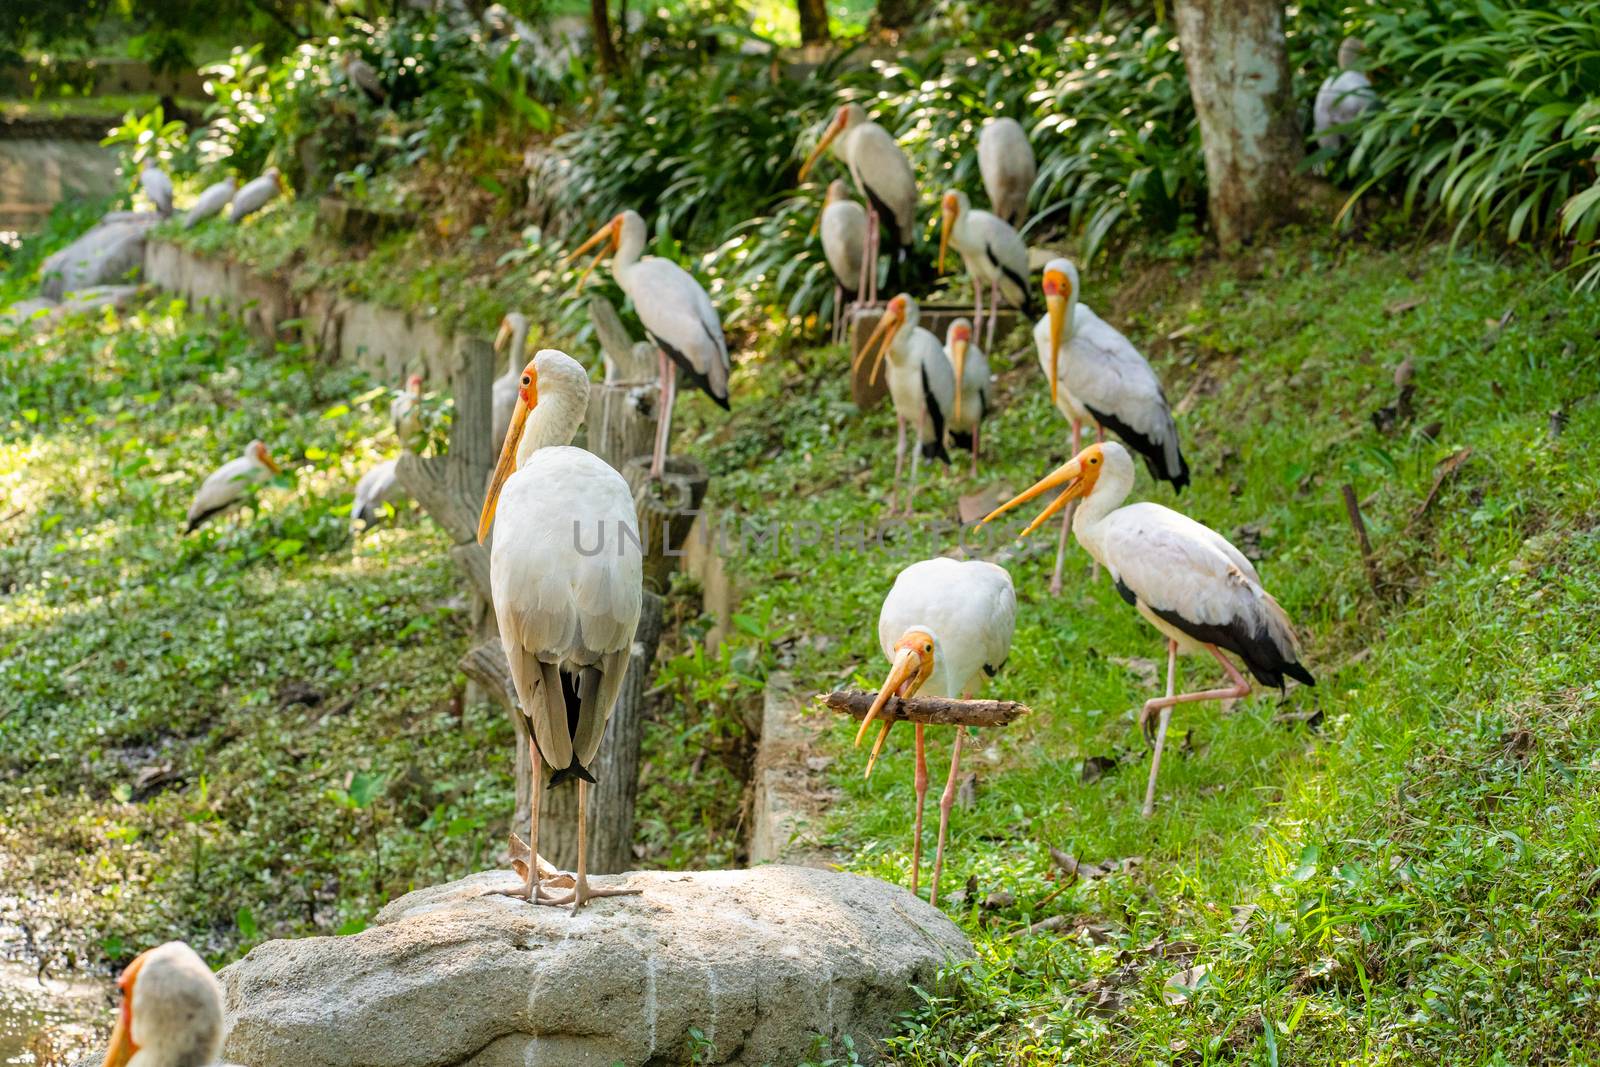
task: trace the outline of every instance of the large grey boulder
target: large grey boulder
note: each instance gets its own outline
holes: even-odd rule
[[[944,915],[898,886],[841,872],[769,865],[749,870],[687,873],[643,872],[595,880],[595,884],[640,887],[642,895],[597,899],[579,913],[484,893],[516,883],[511,872],[490,872],[406,895],[383,909],[372,927],[354,936],[267,942],[221,972],[229,1023],[225,1058],[252,1067],[504,1067],[542,1064],[554,1067],[634,1067],[688,1063],[695,1046],[688,1029],[695,1026],[715,1050],[697,1063],[790,1066],[847,1033],[870,1061],[899,1014],[919,1003],[911,985],[930,986],[944,961],[971,956],[969,941]]]
[[[155,212],[113,213],[75,241],[46,259],[41,269],[41,295],[60,301],[67,293],[95,286],[125,282],[132,272],[142,269],[146,231],[162,218]]]

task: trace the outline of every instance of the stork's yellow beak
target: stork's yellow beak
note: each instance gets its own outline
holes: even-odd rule
[[[146,954],[139,954],[118,977],[117,984],[122,994],[122,1001],[104,1062],[103,1067],[125,1067],[139,1049],[132,1036],[134,991],[138,974],[146,959]]]
[[[804,182],[815,162],[844,129],[846,118],[843,108],[841,109],[801,167],[798,177],[800,182]]]
[[[958,336],[951,341],[950,352],[953,365],[956,384],[956,389],[954,403],[954,420],[959,423],[961,415],[964,367],[970,342],[968,338]]]
[[[874,330],[852,364],[852,375],[856,374],[860,364],[876,349],[877,355],[873,363],[870,381],[873,385],[877,382],[883,361],[904,321],[904,315],[897,309],[895,301],[891,301]]]
[[[897,652],[890,671],[873,704],[859,727],[855,742],[858,748],[868,728],[885,706],[891,696],[898,696],[904,699],[914,695],[921,683],[921,657],[913,649],[901,648]],[[875,743],[863,777],[870,777],[887,735],[890,723],[886,722]]]
[[[1009,501],[997,507],[983,519],[981,523],[987,523],[1017,506],[1053,489],[1064,486],[1065,490],[1018,537],[1026,537],[1056,514],[1072,500],[1085,496],[1092,488],[1099,469],[1099,458],[1096,452],[1092,474],[1086,471],[1085,457],[1099,445],[1092,446]]]
[[[602,242],[609,242],[602,245],[589,264],[580,275],[574,291],[580,293],[588,276],[605,256],[616,251],[620,244],[620,226],[617,219],[613,219],[601,228],[562,261],[563,265],[570,264],[587,251]]]
[[[496,354],[501,353],[509,342],[513,333],[510,323],[503,317],[493,344],[493,348]]]
[[[1064,331],[1067,300],[1071,295],[1071,280],[1061,271],[1047,271],[1044,277],[1043,285],[1049,319],[1050,373],[1051,401],[1056,405],[1059,391],[1059,354]]]
[[[518,450],[529,414],[538,403],[537,374],[534,362],[530,361],[525,367],[520,380],[518,398],[500,455],[486,494],[478,526],[478,543],[483,543],[492,528],[499,498],[505,482],[516,469]]]
[[[957,206],[953,197],[946,197],[942,203],[941,216],[941,232],[937,264],[937,271],[940,276],[944,273],[950,232],[957,215]]]

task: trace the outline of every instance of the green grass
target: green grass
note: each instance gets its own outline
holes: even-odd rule
[[[1064,596],[1047,595],[1053,537],[1010,562],[1022,609],[1011,659],[990,692],[1028,702],[1034,715],[969,747],[977,804],[955,814],[945,890],[976,889],[945,905],[979,948],[953,992],[929,1000],[894,1043],[896,1063],[1257,1062],[1594,1061],[1600,1054],[1595,953],[1600,947],[1600,726],[1595,721],[1600,535],[1595,526],[1596,354],[1600,301],[1543,285],[1544,264],[1421,251],[1379,252],[1290,239],[1243,270],[1144,271],[1119,300],[1114,280],[1086,276],[1086,295],[1152,354],[1174,401],[1189,397],[1179,421],[1196,480],[1181,500],[1141,479],[1135,494],[1178,506],[1237,541],[1258,541],[1264,579],[1299,623],[1318,688],[1259,694],[1225,715],[1213,704],[1179,710],[1152,820],[1138,817],[1148,762],[1133,717],[1154,686],[1129,658],[1161,659],[1162,642],[1074,552]],[[816,520],[828,531],[876,524],[892,466],[892,418],[884,407],[862,420],[846,399],[843,351],[809,352],[804,370],[774,359],[740,375],[734,425],[706,424],[718,503],[753,516]],[[740,560],[746,610],[783,634],[826,638],[790,646],[800,683],[817,691],[845,678],[876,689],[885,668],[875,642],[877,606],[901,566],[953,544],[947,531],[861,554],[795,544]],[[907,731],[868,784],[842,722],[827,732],[844,801],[830,827],[852,870],[905,883],[909,870],[911,769]],[[1046,403],[1030,344],[1017,369],[1004,369],[984,477],[933,476],[918,499],[921,518],[954,520],[956,496],[992,482],[1019,490],[1065,458],[1065,429]],[[1386,588],[1370,592],[1337,492],[1348,480],[1363,499]],[[1374,430],[1369,414],[1394,399],[1393,367],[1408,356],[1415,363],[1417,416],[1391,436]],[[1090,862],[1142,857],[1132,872],[1077,883],[1053,898],[1051,846]],[[1166,980],[1194,963],[1210,975],[1186,1007],[1164,1002]],[[1474,454],[1418,519],[1436,463],[1467,446]],[[1081,768],[1093,756],[1118,760],[1112,773],[1085,783]],[[1318,727],[1273,721],[1278,712],[1321,712]],[[1030,937],[1026,924],[1061,915],[1066,929]],[[1553,409],[1569,416],[1563,436],[1552,443],[1547,427]],[[1213,671],[1189,660],[1187,682],[1208,685]],[[937,737],[929,765],[944,768],[949,738]],[[1016,902],[990,910],[980,903],[1000,889]],[[1234,906],[1259,908],[1236,929]]]

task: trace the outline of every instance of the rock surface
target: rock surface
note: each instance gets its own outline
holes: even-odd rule
[[[143,267],[146,231],[162,218],[154,212],[118,213],[107,214],[105,219],[75,241],[46,259],[41,267],[42,295],[53,300],[61,300],[65,294],[93,286],[120,283]]]
[[[640,1067],[691,1062],[690,1026],[698,1028],[715,1051],[696,1063],[790,1066],[816,1053],[819,1034],[832,1041],[847,1033],[870,1063],[880,1039],[893,1032],[897,1015],[918,1002],[911,985],[929,986],[943,961],[970,956],[971,946],[953,922],[902,888],[851,874],[769,865],[739,872],[640,872],[594,882],[640,888],[643,895],[595,900],[579,914],[485,893],[516,884],[511,872],[489,872],[407,895],[385,907],[371,928],[352,936],[268,942],[221,972],[229,1021],[226,1059],[254,1067],[406,1067],[546,1065],[553,1067]]]

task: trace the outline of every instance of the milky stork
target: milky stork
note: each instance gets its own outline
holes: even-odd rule
[[[1261,685],[1283,689],[1286,677],[1314,686],[1313,677],[1300,662],[1299,642],[1288,615],[1264,588],[1253,564],[1220,534],[1178,512],[1148,501],[1122,506],[1134,483],[1135,471],[1131,454],[1117,442],[1093,443],[1047,477],[987,515],[984,523],[1039,495],[1061,487],[1063,491],[1022,533],[1026,536],[1073,500],[1081,501],[1072,524],[1078,541],[1098,563],[1106,567],[1119,594],[1168,639],[1167,695],[1145,702],[1139,720],[1148,740],[1151,717],[1160,712],[1143,812],[1146,818],[1153,813],[1155,786],[1172,707],[1183,702],[1239,699],[1251,693],[1250,683],[1222,652],[1233,652]],[[1174,695],[1176,655],[1203,651],[1214,657],[1226,673],[1230,686]]]
[[[160,215],[166,217],[172,214],[174,193],[172,180],[160,167],[156,160],[150,159],[145,163],[140,175],[141,187]]]
[[[230,511],[243,503],[251,487],[268,481],[280,469],[260,439],[251,441],[240,456],[223,464],[206,477],[195,494],[187,513],[185,533],[190,533],[212,518]]]
[[[969,199],[964,192],[952,190],[944,194],[941,204],[941,233],[938,269],[943,274],[946,253],[952,245],[961,256],[973,285],[975,330],[982,330],[984,321],[982,291],[986,284],[990,291],[990,316],[985,344],[992,351],[998,299],[1003,296],[1007,303],[1031,315],[1032,306],[1027,246],[1015,229],[992,213],[971,208]]]
[[[870,380],[876,382],[886,354],[889,362],[888,386],[897,418],[897,451],[890,514],[895,512],[903,472],[908,424],[917,435],[917,447],[912,454],[912,467],[904,514],[912,515],[920,458],[939,459],[948,464],[951,460],[945,447],[946,419],[955,402],[956,382],[951,364],[936,336],[918,325],[919,308],[909,294],[900,294],[889,301],[878,325],[857,356],[852,375],[877,347]]]
[[[1178,493],[1190,482],[1189,468],[1180,448],[1176,426],[1161,384],[1153,369],[1129,340],[1079,300],[1079,275],[1072,261],[1059,257],[1046,264],[1042,282],[1048,313],[1036,323],[1033,335],[1041,367],[1050,382],[1052,401],[1071,424],[1071,453],[1080,451],[1083,425],[1093,425],[1101,441],[1108,427],[1143,458],[1153,479],[1169,481]],[[1073,515],[1070,511],[1064,516],[1050,592],[1059,595],[1067,538]]]
[[[729,410],[730,361],[721,321],[706,291],[693,276],[673,261],[653,256],[640,256],[646,242],[646,227],[642,217],[630,209],[619,213],[566,258],[568,264],[596,245],[601,247],[577,282],[578,291],[596,264],[608,254],[612,255],[612,275],[633,304],[644,329],[657,348],[661,391],[651,478],[661,479],[668,449],[672,411],[676,393],[676,377],[679,371],[725,410]]]
[[[186,229],[192,228],[200,222],[217,215],[230,204],[236,192],[237,184],[234,177],[230,176],[204,189],[185,217],[184,225]]]
[[[573,903],[575,910],[591,897],[623,894],[630,890],[589,886],[586,871],[586,801],[594,760],[625,677],[642,605],[642,570],[635,505],[627,482],[599,457],[569,445],[587,413],[590,382],[582,366],[563,352],[545,349],[525,365],[509,430],[483,504],[478,533],[480,542],[494,529],[490,560],[491,593],[503,647],[522,711],[528,720],[530,755],[535,774],[526,882],[511,894],[536,903]],[[577,780],[578,862],[572,894],[557,899],[541,896],[538,860],[539,812],[547,763],[552,772],[551,788],[570,778]]]
[[[495,353],[508,352],[508,367],[505,373],[493,382],[491,394],[492,435],[494,447],[498,450],[503,443],[518,396],[520,374],[527,358],[526,348],[530,322],[523,313],[512,311],[503,316],[494,343]]]
[[[229,212],[229,221],[236,223],[260,209],[283,191],[283,185],[281,175],[277,167],[269,167],[262,175],[241,187],[232,199]]]
[[[360,522],[363,529],[369,528],[377,523],[382,516],[384,505],[396,505],[408,499],[408,494],[397,475],[397,459],[389,459],[374,466],[363,475],[355,489],[351,512],[352,520]]]
[[[1322,149],[1338,150],[1344,139],[1341,134],[1326,131],[1353,122],[1378,105],[1379,99],[1367,74],[1357,67],[1366,48],[1360,38],[1348,37],[1342,41],[1338,54],[1339,73],[1328,77],[1319,88],[1313,103],[1314,132]]]
[[[956,387],[952,413],[949,420],[949,432],[952,444],[959,448],[969,449],[971,454],[971,476],[976,478],[982,424],[990,412],[991,375],[989,362],[984,352],[972,343],[973,326],[966,318],[956,318],[948,326],[944,349],[952,367]]]
[[[970,698],[986,676],[994,677],[1008,657],[1016,619],[1016,598],[1009,573],[989,562],[938,557],[912,564],[901,571],[881,608],[878,630],[880,648],[892,667],[856,736],[857,746],[892,695],[906,700],[920,692],[932,696]],[[951,805],[954,799],[965,727],[957,727],[946,786],[940,801],[940,823],[929,902],[936,904]],[[916,722],[914,788],[916,798],[911,886],[914,895],[918,889],[924,804],[928,785],[923,724]],[[884,720],[865,771],[869,777],[893,722]]]
[[[423,378],[418,374],[412,374],[408,378],[404,389],[395,393],[392,398],[390,408],[391,425],[403,449],[414,452],[424,439],[423,407]]]
[[[843,321],[842,309],[847,288],[858,284],[864,264],[868,227],[868,214],[860,204],[849,198],[848,187],[843,180],[835,179],[828,185],[817,226],[820,233],[826,260],[836,279],[833,314],[833,344],[841,340]]]
[[[1028,200],[1037,172],[1035,157],[1026,133],[1020,123],[1010,117],[995,117],[986,121],[980,132],[977,150],[980,174],[994,214],[1013,227],[1020,229],[1026,220]]]
[[[219,1060],[225,1030],[222,994],[218,981],[200,957],[184,942],[172,941],[139,954],[117,978],[121,1004],[103,1067],[208,1067]]]
[[[798,173],[803,183],[817,159],[831,144],[835,156],[847,167],[858,190],[867,203],[867,246],[858,283],[857,302],[871,304],[877,302],[877,264],[880,253],[880,226],[887,231],[894,264],[905,263],[914,238],[917,191],[911,164],[892,136],[878,124],[868,120],[860,104],[843,104]]]

